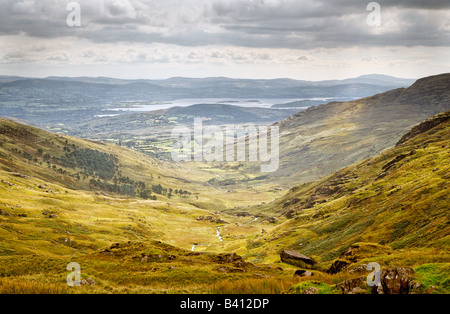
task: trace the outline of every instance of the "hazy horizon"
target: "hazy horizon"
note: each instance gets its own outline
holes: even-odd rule
[[[381,73],[370,73],[358,75],[353,77],[331,78],[320,80],[297,79],[288,77],[278,77],[270,78],[260,77],[256,78],[240,77],[233,77],[217,75],[218,76],[204,76],[200,77],[190,76],[173,76],[161,78],[125,78],[110,76],[96,76],[86,75],[74,76],[60,75],[38,76],[26,76],[0,73],[0,77],[17,77],[33,79],[63,78],[75,79],[80,78],[97,79],[101,79],[128,80],[132,81],[135,80],[167,80],[180,78],[183,79],[216,79],[221,78],[235,80],[283,80],[306,81],[314,82],[333,81],[338,81],[351,79],[355,79],[374,75],[376,76],[380,75],[381,76],[391,77],[397,79],[413,80],[420,79],[420,77],[401,77],[389,75]],[[440,73],[436,73],[428,75],[433,76],[437,75],[444,74],[444,72]]]

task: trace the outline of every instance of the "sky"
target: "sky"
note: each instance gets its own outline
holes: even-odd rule
[[[418,78],[450,71],[450,0],[387,0],[374,2],[361,0],[119,0],[84,0],[74,1],[52,0],[0,0],[0,75],[12,75],[36,77],[59,76],[101,76],[131,79],[161,79],[179,76],[187,77],[284,78],[311,80],[341,79],[376,73],[405,78]]]

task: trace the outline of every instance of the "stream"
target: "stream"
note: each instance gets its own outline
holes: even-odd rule
[[[223,239],[220,232],[220,227],[217,227],[216,231],[216,235],[219,239],[220,242],[223,242]],[[192,253],[193,251],[194,253],[196,246],[203,245],[208,245],[206,244],[194,244],[191,249]]]
[[[217,227],[217,231],[216,234],[218,237],[220,242],[224,241],[223,240],[223,239],[220,233],[220,227]]]

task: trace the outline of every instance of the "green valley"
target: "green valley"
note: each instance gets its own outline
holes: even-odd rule
[[[386,293],[449,293],[450,237],[448,182],[450,177],[450,148],[449,74],[419,80],[409,88],[395,90],[350,102],[335,102],[310,108],[275,124],[280,126],[281,168],[273,174],[262,174],[249,162],[216,163],[196,162],[177,163],[116,144],[78,138],[60,133],[53,133],[6,119],[0,120],[0,293],[94,294],[99,293],[297,294]],[[70,272],[66,268],[72,261],[81,265],[81,287],[69,287],[65,281]],[[371,289],[366,282],[372,262],[380,265],[382,284]],[[131,118],[135,121],[148,114],[122,116],[97,125],[101,128],[110,127]],[[216,116],[220,125],[252,112],[243,110],[233,118]],[[401,290],[395,288],[394,277],[402,279]]]

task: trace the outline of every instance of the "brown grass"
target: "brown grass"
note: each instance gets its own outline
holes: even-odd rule
[[[0,278],[0,294],[68,294],[72,292],[66,286],[59,284],[54,284],[38,282],[30,281],[22,281],[15,279],[4,278]]]

